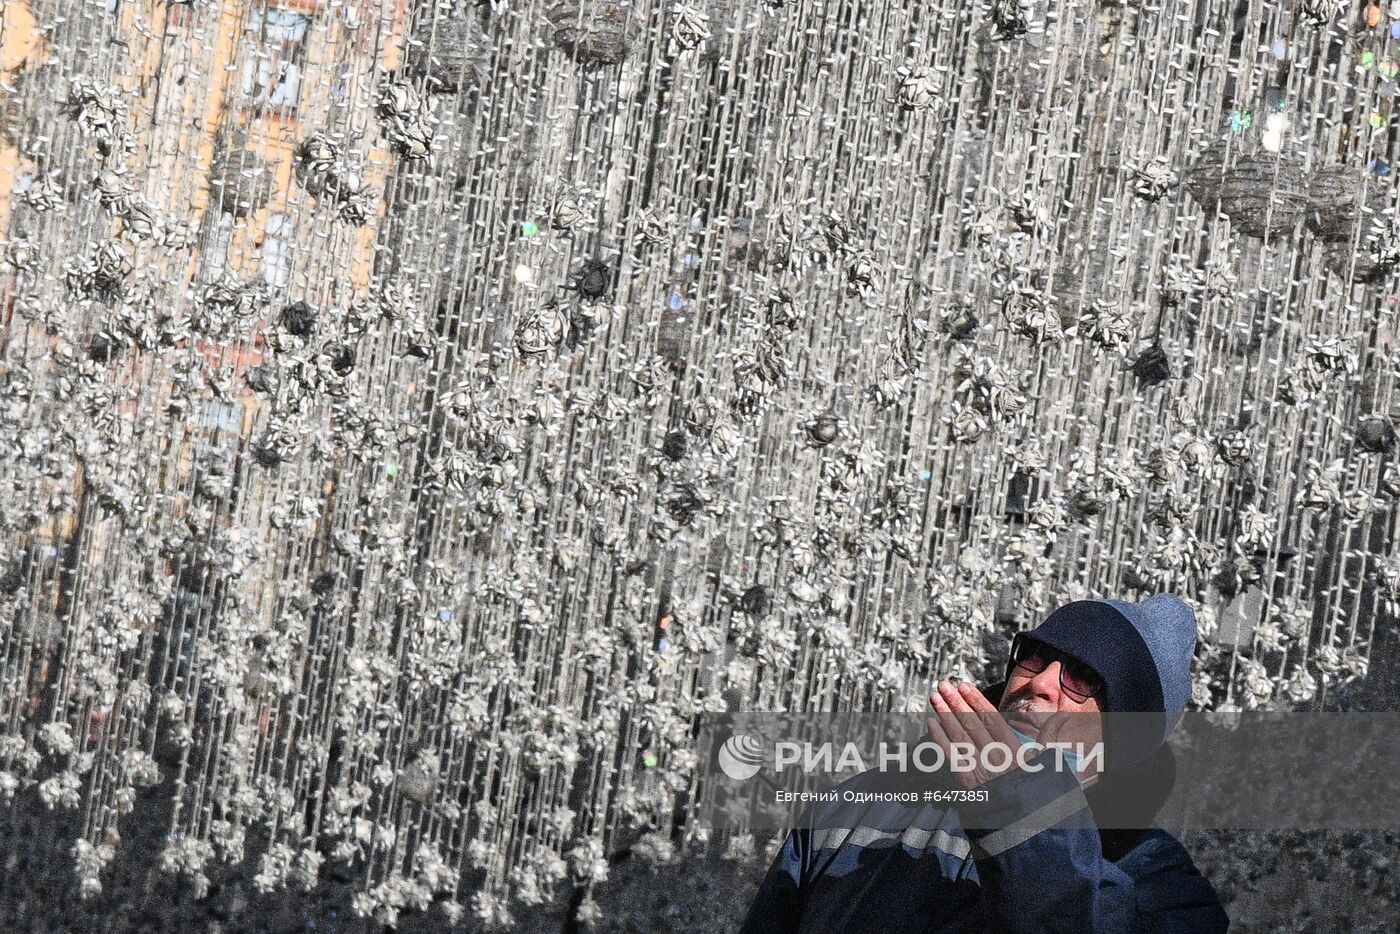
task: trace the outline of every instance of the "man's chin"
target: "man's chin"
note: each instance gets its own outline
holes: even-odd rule
[[[1034,714],[1018,711],[1006,715],[1005,720],[1010,726],[1034,739],[1038,739],[1041,718],[1037,718]]]

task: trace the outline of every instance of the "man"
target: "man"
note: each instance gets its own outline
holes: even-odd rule
[[[940,683],[930,702],[939,716],[929,720],[929,737],[946,750],[952,743],[1034,739],[1044,747],[1070,733],[1065,724],[1100,721],[1097,712],[1136,711],[1160,715],[1160,733],[1107,738],[1101,773],[1082,775],[1064,767],[958,774],[962,786],[986,790],[986,801],[870,807],[848,823],[819,821],[791,832],[766,875],[743,927],[745,934],[832,932],[1012,932],[1016,934],[1221,934],[1229,921],[1211,884],[1200,875],[1180,842],[1150,824],[1171,789],[1174,763],[1164,741],[1186,706],[1197,631],[1194,612],[1174,595],[1159,594],[1138,603],[1110,600],[1076,600],[1056,609],[1034,630],[1017,636],[1005,680],[984,693],[969,684]],[[890,779],[872,770],[842,784],[841,788],[890,788]],[[1124,818],[1124,798],[1134,801],[1131,819]],[[928,782],[929,775],[904,780]]]

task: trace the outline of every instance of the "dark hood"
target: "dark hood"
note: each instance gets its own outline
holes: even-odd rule
[[[1118,737],[1113,732],[1128,725],[1122,721],[1106,723],[1107,758],[1110,763],[1131,768],[1148,763],[1179,721],[1190,695],[1192,660],[1197,639],[1197,622],[1192,608],[1173,594],[1160,593],[1138,602],[1093,599],[1072,601],[1055,609],[1028,635],[1076,658],[1094,670],[1106,683],[1105,711],[1144,714],[1134,720],[1131,731],[1122,728]]]

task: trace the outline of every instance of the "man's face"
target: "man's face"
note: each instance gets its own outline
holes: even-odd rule
[[[1103,712],[1105,692],[1101,680],[1086,666],[1031,640],[1026,640],[1026,647],[1017,656],[1023,661],[1014,667],[1005,687],[998,709],[1006,716],[1007,721],[1029,735],[1037,736],[1037,722],[1044,722],[1044,717],[1018,720],[1017,714],[1048,714],[1060,712]],[[1090,692],[1084,700],[1072,693],[1076,689],[1081,693]]]

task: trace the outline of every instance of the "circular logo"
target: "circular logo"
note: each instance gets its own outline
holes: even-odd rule
[[[745,734],[735,734],[723,743],[717,757],[721,770],[731,779],[742,781],[750,779],[760,771],[764,762],[763,747],[758,738]]]

